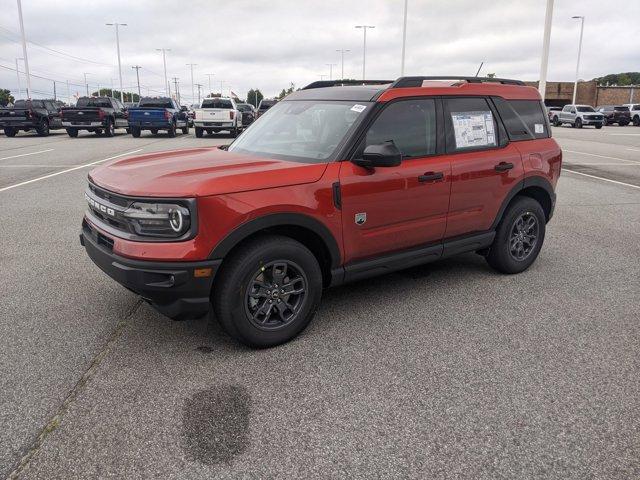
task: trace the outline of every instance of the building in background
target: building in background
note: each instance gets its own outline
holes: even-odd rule
[[[601,105],[619,105],[629,103],[640,103],[640,85],[626,86],[599,86],[595,80],[578,82],[578,89],[576,99],[576,104],[582,104],[591,105],[595,107]],[[548,106],[557,106],[561,107],[572,102],[574,82],[547,82],[546,87],[545,104]],[[537,88],[539,82],[525,82],[526,84]]]

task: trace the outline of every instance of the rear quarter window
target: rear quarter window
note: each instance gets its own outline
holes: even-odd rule
[[[522,122],[526,125],[530,132],[536,138],[545,138],[549,137],[547,119],[543,111],[541,103],[535,100],[510,100],[509,103],[517,114]]]

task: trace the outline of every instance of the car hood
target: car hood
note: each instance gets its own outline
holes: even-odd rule
[[[174,151],[153,153],[111,161],[93,170],[89,175],[89,179],[94,183],[108,190],[125,195],[155,197],[196,197],[264,189],[315,182],[320,179],[327,167],[327,163],[309,164],[237,154],[214,148],[195,148]]]

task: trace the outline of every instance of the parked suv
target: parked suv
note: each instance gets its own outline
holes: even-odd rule
[[[629,108],[630,107],[624,106],[604,105],[597,108],[597,112],[601,113],[604,117],[604,125],[616,123],[620,126],[626,126],[631,122],[631,118]]]
[[[21,130],[27,132],[34,130],[40,136],[48,136],[51,130],[61,129],[62,125],[58,106],[56,105],[55,100],[17,100],[13,107],[4,108],[0,108],[0,126],[7,137],[13,137]]]
[[[234,339],[253,347],[268,347],[290,340],[305,328],[318,308],[324,288],[421,264],[466,252],[478,252],[495,270],[512,275],[526,270],[538,256],[555,206],[555,188],[561,169],[562,151],[551,136],[546,113],[537,90],[518,81],[469,77],[404,77],[386,84],[317,88],[315,83],[291,94],[225,149],[196,148],[116,160],[92,170],[85,194],[88,205],[79,238],[91,259],[105,272],[171,318],[187,318],[206,314],[212,304],[217,320]]]
[[[640,126],[640,104],[636,103],[637,104],[625,104],[622,106],[629,107],[631,120],[634,126]]]
[[[593,125],[597,129],[601,129],[604,123],[604,115],[595,111],[593,107],[588,105],[570,105],[572,104],[563,106],[562,111],[553,114],[552,119],[553,125],[557,127],[563,124],[569,124],[575,128],[581,128],[586,125]]]

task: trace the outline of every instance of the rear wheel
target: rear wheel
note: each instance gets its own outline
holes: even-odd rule
[[[626,121],[622,121],[624,122],[619,122],[619,126],[626,126],[630,123]]]
[[[595,127],[597,129],[601,129],[603,125],[601,124],[596,124]]]
[[[138,138],[141,136],[141,132],[140,128],[136,127],[131,127],[131,134],[134,138]]]
[[[608,121],[606,117],[604,117],[603,121],[603,125],[605,126],[608,125]]]
[[[37,135],[40,136],[48,136],[50,132],[49,128],[49,124],[48,120],[43,120],[41,124],[36,128]]]
[[[189,134],[189,127],[188,125],[184,125],[186,126],[182,127],[181,132],[182,130],[182,134]]]
[[[530,197],[516,196],[506,211],[498,228],[492,245],[486,258],[489,265],[496,270],[508,274],[520,273],[528,268],[536,259],[543,244],[546,226],[546,220],[544,212],[540,204]]]
[[[175,137],[176,135],[176,124],[174,123],[173,122],[167,131],[168,136],[171,138]]]
[[[634,126],[640,126],[640,116],[636,115],[637,116],[634,116],[632,121]]]
[[[583,127],[582,119],[578,118],[575,121],[575,128],[579,128],[579,129]]]
[[[199,127],[195,127],[195,134],[197,138],[202,138],[203,136],[203,129]]]
[[[150,129],[151,133],[154,135],[156,135],[158,133],[158,129],[157,129],[153,128],[155,129]]]
[[[115,126],[112,120],[108,119],[105,128],[104,132],[106,137],[113,137],[115,134]]]
[[[559,127],[561,125],[561,121],[560,123],[558,116],[554,116],[552,122],[555,127]]]
[[[75,138],[78,137],[78,129],[74,128],[67,128],[66,131],[69,137]]]
[[[212,297],[215,314],[224,329],[236,340],[251,347],[270,347],[289,341],[300,333],[309,323],[317,310],[322,295],[322,277],[319,265],[313,254],[303,245],[287,237],[270,235],[255,238],[239,248],[224,263]]]
[[[15,137],[18,131],[16,128],[10,127],[5,127],[4,130],[5,135],[8,137]]]
[[[94,129],[94,133],[97,135],[95,136],[101,136],[103,134],[103,130],[101,129],[97,129],[95,131]]]

